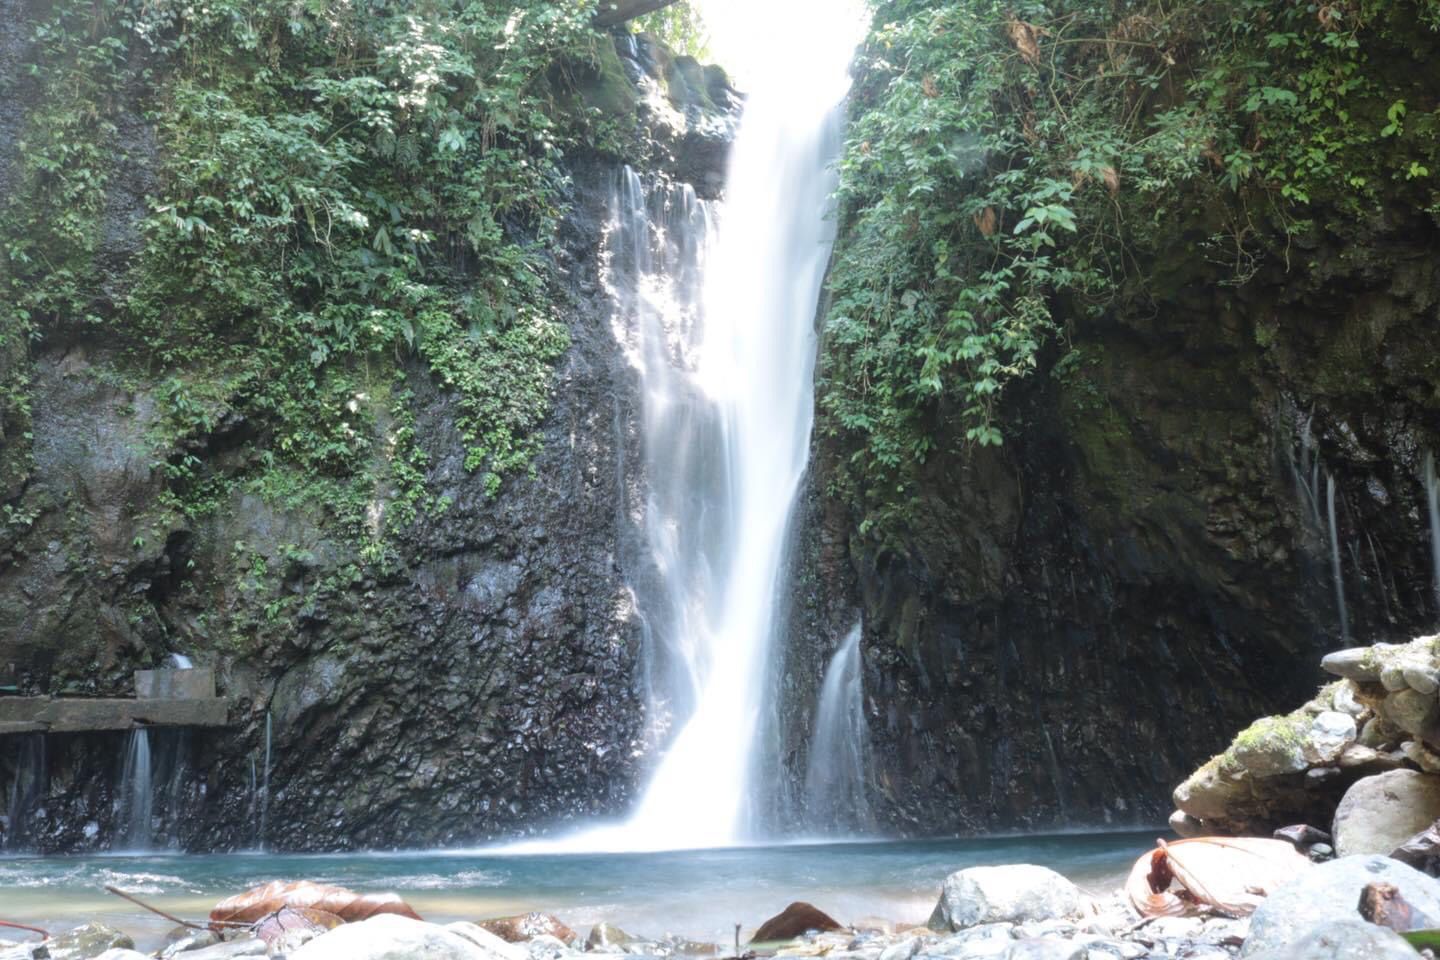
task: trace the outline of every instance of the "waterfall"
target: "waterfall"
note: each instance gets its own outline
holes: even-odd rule
[[[116,840],[121,849],[128,851],[148,851],[152,845],[152,818],[154,797],[150,734],[147,728],[137,727],[131,733],[122,771],[119,794],[119,827],[116,832]]]
[[[1343,581],[1342,566],[1336,517],[1336,486],[1333,475],[1327,472],[1325,476],[1327,513],[1332,572],[1337,606],[1337,613],[1341,629],[1343,641],[1348,645],[1350,636],[1348,615]]]
[[[864,712],[863,693],[863,665],[861,655],[862,625],[856,624],[833,656],[825,673],[817,708],[808,759],[805,789],[807,819],[813,829],[823,834],[851,834],[873,829],[866,791],[869,756],[869,731]]]
[[[835,0],[798,0],[776,6],[764,29],[752,30],[753,44],[776,46],[750,76],[751,92],[734,144],[719,235],[704,267],[700,332],[694,382],[713,409],[713,417],[692,419],[684,435],[648,432],[644,439],[649,451],[674,444],[668,455],[675,475],[650,474],[656,488],[688,475],[692,456],[718,459],[718,489],[690,502],[673,527],[698,548],[682,562],[666,551],[655,558],[662,572],[691,576],[684,589],[683,633],[669,637],[689,676],[679,698],[691,709],[674,717],[678,726],[631,822],[629,846],[680,847],[728,845],[759,834],[753,768],[769,684],[783,555],[794,501],[806,468],[812,422],[816,308],[833,238],[833,225],[827,214],[835,182],[831,167],[839,149],[838,106],[849,84],[846,72],[856,38],[853,32],[829,28],[837,14]]]
[[[863,23],[851,0],[795,0],[761,7],[758,0],[705,4],[708,25],[745,34],[749,96],[731,154],[723,211],[697,199],[690,187],[661,181],[647,185],[630,169],[617,177],[602,262],[616,310],[614,328],[640,380],[646,497],[640,519],[646,553],[626,568],[645,638],[648,745],[657,759],[637,809],[626,822],[537,846],[553,850],[634,850],[726,846],[758,837],[764,828],[758,814],[774,784],[754,775],[771,693],[783,560],[794,501],[806,468],[812,423],[817,305],[835,231],[829,212],[836,180],[832,167],[840,147],[840,104],[849,85],[848,66]]]
[[[1430,534],[1432,569],[1432,587],[1436,602],[1437,615],[1440,615],[1440,482],[1437,477],[1434,452],[1427,452],[1424,459],[1424,479]]]
[[[18,743],[15,766],[12,775],[4,823],[4,833],[0,840],[0,849],[13,852],[27,849],[31,839],[32,821],[45,794],[48,778],[48,769],[45,734],[33,733],[12,737]]]

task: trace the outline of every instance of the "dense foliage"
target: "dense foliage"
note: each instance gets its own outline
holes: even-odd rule
[[[313,0],[217,0],[199,5],[179,1],[49,0],[32,4],[31,67],[21,89],[0,92],[32,104],[18,150],[19,184],[0,209],[0,356],[0,407],[24,413],[24,344],[80,339],[113,347],[128,378],[163,384],[165,428],[154,444],[169,474],[173,509],[193,514],[212,509],[236,482],[278,499],[327,504],[357,536],[380,537],[372,504],[379,488],[390,491],[392,519],[406,519],[424,502],[423,456],[414,443],[406,367],[418,364],[455,395],[472,470],[483,471],[490,490],[529,463],[548,402],[553,364],[568,342],[556,313],[545,259],[566,185],[559,160],[569,146],[606,140],[604,119],[574,94],[573,74],[592,70],[609,39],[589,28],[593,3],[479,0],[338,4]],[[225,421],[246,423],[262,453],[235,474],[214,475],[189,450]],[[118,219],[106,209],[143,190],[139,241],[126,253],[123,283],[101,283]]]
[[[1256,262],[1324,218],[1364,218],[1401,190],[1418,206],[1439,214],[1440,141],[1432,58],[1440,8],[1433,0],[1220,0],[1201,4],[1132,0],[882,0],[861,57],[842,172],[842,232],[827,323],[822,426],[854,453],[840,481],[870,523],[888,529],[907,522],[917,473],[942,437],[955,436],[962,445],[999,445],[1006,429],[1001,403],[1007,388],[1051,361],[1060,375],[1078,358],[1060,349],[1084,323],[1147,300],[1151,259],[1201,212],[1211,222],[1202,254],[1227,265],[1226,283],[1244,283]]]
[[[653,34],[676,53],[687,55],[703,60],[708,54],[709,36],[708,31],[697,9],[686,0],[674,4],[635,20],[631,26],[636,30]]]

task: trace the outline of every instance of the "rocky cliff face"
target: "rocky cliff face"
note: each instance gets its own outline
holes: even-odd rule
[[[966,455],[948,412],[938,410],[917,525],[903,540],[876,544],[828,485],[847,450],[819,440],[794,542],[788,654],[777,675],[776,754],[785,773],[776,822],[805,823],[803,781],[819,680],[839,640],[861,619],[876,821],[881,830],[920,835],[1009,827],[1158,823],[1169,813],[1169,790],[1254,717],[1309,698],[1322,676],[1308,665],[1351,635],[1366,642],[1420,634],[1436,617],[1423,462],[1440,441],[1434,332],[1440,292],[1434,220],[1396,207],[1367,222],[1242,251],[1243,264],[1215,262],[1207,227],[1178,225],[1145,305],[1074,323],[1071,356],[1009,397],[1005,447]],[[614,342],[598,257],[614,157],[572,157],[573,201],[553,266],[572,344],[556,375],[553,407],[533,475],[511,480],[496,498],[467,470],[452,399],[418,366],[403,371],[429,484],[450,506],[405,528],[384,563],[359,563],[320,505],[238,492],[208,517],[181,522],[164,509],[167,461],[188,455],[213,472],[239,471],[257,454],[254,424],[225,417],[171,449],[153,448],[162,380],[136,374],[103,339],[59,331],[32,349],[28,408],[0,402],[0,685],[53,694],[125,694],[131,671],[179,651],[216,665],[235,725],[165,747],[192,772],[165,832],[192,849],[270,845],[298,849],[457,843],[551,827],[628,808],[642,761],[641,640],[624,574],[644,561],[635,525],[643,499],[633,377]],[[642,167],[718,191],[733,100],[718,74],[623,37],[610,70],[588,79],[590,101],[648,129]],[[46,817],[26,822],[27,838],[43,850],[102,849],[114,838],[123,735],[49,737]],[[103,225],[102,286],[119,295],[157,149],[138,101],[120,111],[116,171]],[[0,3],[0,195],[9,188],[8,148],[25,121],[25,3]],[[0,795],[36,760],[30,747],[0,736]],[[378,523],[395,492],[380,487],[371,506]]]
[[[156,509],[167,495],[166,461],[183,454],[212,471],[235,471],[261,454],[251,423],[228,416],[172,451],[153,448],[160,377],[137,376],[102,339],[56,333],[34,348],[25,445],[7,424],[5,461],[25,467],[3,496],[11,522],[0,536],[0,681],[36,693],[128,695],[130,672],[178,651],[218,667],[221,694],[233,698],[232,727],[167,745],[168,761],[186,766],[182,801],[161,809],[163,835],[190,849],[273,847],[304,849],[454,844],[621,811],[633,791],[644,708],[639,696],[640,637],[623,571],[635,554],[639,489],[635,383],[614,339],[598,263],[610,181],[618,158],[572,157],[570,210],[552,266],[572,345],[558,367],[542,450],[532,470],[493,496],[464,463],[467,444],[455,428],[455,401],[418,365],[405,368],[417,446],[426,456],[426,485],[449,505],[406,526],[383,562],[361,563],[318,503],[288,502],[237,491],[218,511],[193,522]],[[721,75],[625,35],[605,70],[582,81],[587,99],[642,129],[645,157],[631,158],[657,175],[690,176],[707,195],[719,187],[735,102]],[[124,733],[47,737],[48,794],[26,825],[26,844],[45,850],[104,849],[118,835],[116,786],[125,749]],[[107,224],[106,283],[121,283],[155,149],[138,119],[116,170]],[[17,89],[23,17],[0,16],[0,61],[7,89]],[[22,738],[0,738],[0,794],[37,760]],[[6,99],[0,131],[20,125],[23,100]],[[378,525],[395,492],[382,486],[370,506]]]
[[[1237,284],[1234,266],[1206,258],[1206,230],[1179,228],[1163,258],[1153,304],[1096,321],[1075,321],[1072,366],[1031,380],[1011,399],[1006,446],[978,456],[941,452],[927,466],[918,526],[901,542],[880,547],[856,533],[858,519],[825,493],[827,472],[848,452],[819,445],[810,501],[815,526],[798,548],[801,645],[787,675],[801,698],[855,608],[864,614],[867,705],[874,742],[877,809],[889,828],[919,834],[992,828],[1163,822],[1170,789],[1256,716],[1309,698],[1321,681],[1319,657],[1349,635],[1372,640],[1408,638],[1436,619],[1423,461],[1440,436],[1434,333],[1440,286],[1433,255],[1440,238],[1431,217],[1393,208],[1363,225],[1317,230],[1288,250],[1279,242],[1261,251]],[[943,451],[961,448],[942,414],[935,423]],[[804,735],[791,738],[791,769],[803,770]],[[1331,541],[1332,528],[1347,621],[1342,627]]]

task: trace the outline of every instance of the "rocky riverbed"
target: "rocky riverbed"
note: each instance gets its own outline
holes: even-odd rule
[[[1440,806],[1440,636],[1336,652],[1324,658],[1323,667],[1340,678],[1290,714],[1260,719],[1176,789],[1173,828],[1183,836],[1277,838],[1190,845],[1160,843],[1153,854],[1137,844],[1135,869],[1121,890],[1088,892],[1045,864],[972,865],[949,874],[940,885],[928,923],[917,924],[880,916],[829,916],[825,904],[796,903],[752,929],[737,924],[733,943],[627,931],[600,921],[583,933],[560,918],[538,913],[442,924],[387,912],[330,928],[303,915],[274,914],[267,927],[219,936],[207,930],[179,928],[153,953],[140,953],[129,935],[94,922],[47,940],[0,944],[0,960],[136,960],[147,956],[201,960],[263,955],[308,960],[607,960],[692,957],[826,957],[832,960],[1225,960],[1318,960],[1412,958],[1418,955],[1400,933],[1440,928]],[[1261,851],[1252,877],[1234,852]]]
[[[1035,865],[979,867],[958,871],[946,879],[927,925],[897,925],[882,918],[848,918],[843,925],[809,904],[794,904],[759,927],[756,940],[738,946],[744,957],[825,957],[836,960],[1137,960],[1148,958],[1183,960],[1315,960],[1413,958],[1418,954],[1393,930],[1364,920],[1357,909],[1363,888],[1379,880],[1393,885],[1410,906],[1415,926],[1440,926],[1440,881],[1386,857],[1348,857],[1312,868],[1275,892],[1251,917],[1202,916],[1143,918],[1121,893],[1093,898],[1054,871]],[[738,945],[702,944],[674,937],[653,939],[601,923],[582,935],[557,918],[538,914],[487,921],[438,924],[391,914],[383,914],[321,932],[297,922],[293,930],[260,938],[247,933],[225,942],[209,930],[175,929],[165,946],[149,954],[138,952],[129,937],[100,923],[90,923],[46,941],[0,946],[0,960],[144,960],[148,957],[217,960],[253,956],[287,957],[293,960],[606,960],[730,956]]]

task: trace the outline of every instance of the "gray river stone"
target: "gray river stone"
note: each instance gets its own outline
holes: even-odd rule
[[[1084,946],[1073,941],[1049,936],[1019,941],[1010,946],[1003,956],[1003,960],[1085,960],[1087,951]]]
[[[1323,924],[1290,945],[1246,955],[1251,960],[1416,960],[1418,954],[1404,939],[1391,930],[1357,918],[1331,921]]]
[[[475,943],[441,926],[394,915],[380,915],[361,922],[343,925],[311,941],[289,955],[290,960],[496,960],[500,955],[486,950]]]
[[[1258,908],[1251,919],[1250,934],[1241,951],[1242,956],[1264,955],[1270,951],[1282,951],[1299,942],[1323,924],[1338,919],[1359,919],[1358,905],[1362,888],[1373,882],[1385,882],[1396,886],[1413,911],[1413,929],[1440,927],[1440,882],[1410,867],[1384,856],[1354,856],[1320,864],[1273,892]]]
[[[1077,887],[1055,871],[1035,865],[1022,864],[971,868],[953,873],[946,878],[939,901],[929,921],[931,929],[954,931],[984,923],[1002,922],[1019,923],[1080,917],[1083,907],[1083,898]]]
[[[1411,770],[1396,770],[1358,780],[1346,791],[1335,813],[1334,826],[1334,845],[1341,856],[1372,854],[1388,854],[1440,818],[1440,776],[1424,774]]]
[[[0,960],[30,960],[37,957],[52,960],[93,960],[109,950],[118,949],[133,950],[134,944],[129,936],[102,923],[88,923],[45,941],[23,943],[0,951]]]
[[[247,937],[183,953],[183,960],[231,960],[235,958],[266,955],[266,943],[258,938]]]
[[[1349,679],[1374,682],[1380,679],[1380,666],[1369,647],[1344,649],[1327,655],[1322,660],[1321,665],[1323,669],[1332,674]]]

